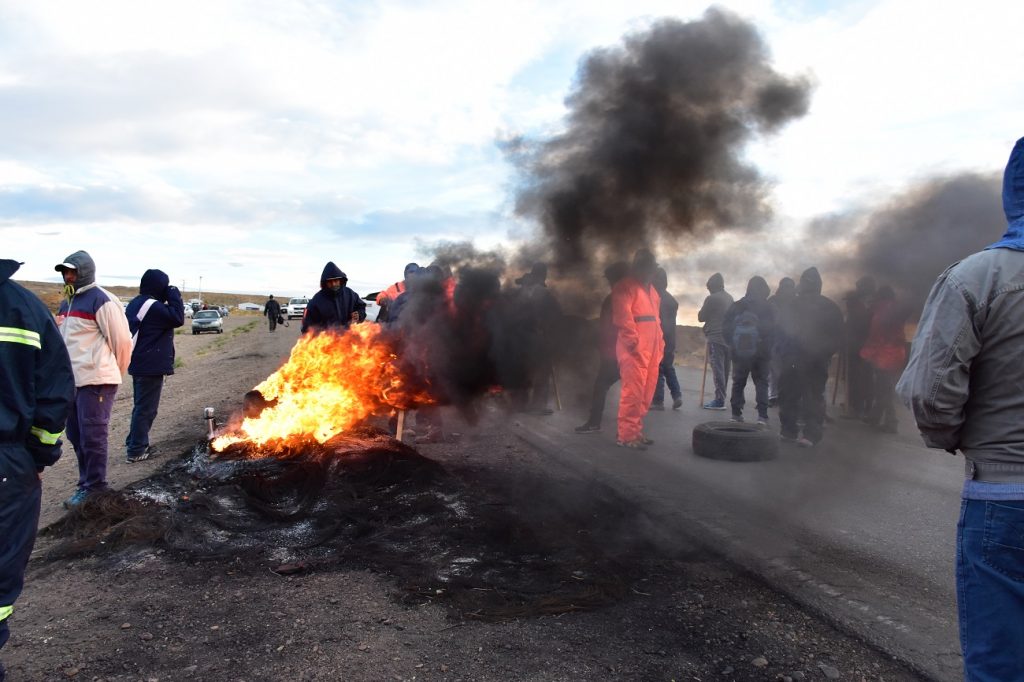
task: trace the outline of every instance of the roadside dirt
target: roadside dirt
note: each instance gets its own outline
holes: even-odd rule
[[[451,442],[418,447],[434,473],[359,489],[352,497],[365,517],[343,522],[343,541],[305,549],[271,542],[206,559],[166,541],[103,547],[69,558],[51,558],[60,537],[42,536],[11,623],[14,637],[2,653],[11,680],[488,680],[919,679],[883,655],[807,613],[748,574],[720,560],[643,513],[643,500],[624,500],[588,479],[583,461],[578,473],[555,467],[507,430],[508,417],[493,405],[472,428],[450,415],[447,426],[461,435]],[[240,406],[242,395],[280,365],[298,336],[297,323],[269,334],[261,317],[231,315],[224,334],[176,337],[181,366],[168,381],[152,438],[162,455],[151,462],[129,465],[123,461],[123,444],[131,409],[130,381],[118,394],[111,431],[110,481],[114,487],[159,485],[179,470],[203,435],[202,408],[212,405],[222,420]],[[64,516],[59,502],[72,491],[77,472],[71,451],[45,476],[44,527]],[[452,547],[490,559],[489,567],[456,580],[438,570],[440,556]],[[455,515],[419,518],[408,496],[434,487],[443,493]],[[173,510],[185,527],[196,527],[180,504]],[[283,576],[283,562],[299,570]]]

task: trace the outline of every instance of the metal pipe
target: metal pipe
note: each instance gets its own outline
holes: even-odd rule
[[[215,428],[214,409],[213,407],[206,407],[203,412],[207,425],[208,430],[207,435],[208,439],[211,440],[216,436],[214,432]]]

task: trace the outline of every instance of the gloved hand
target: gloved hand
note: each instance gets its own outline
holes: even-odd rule
[[[32,456],[37,469],[44,467],[53,465],[61,457],[63,441],[59,440],[54,445],[47,445],[42,443],[32,435],[26,441],[26,448]]]

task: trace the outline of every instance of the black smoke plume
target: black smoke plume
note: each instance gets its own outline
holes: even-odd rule
[[[566,100],[569,110],[566,132],[545,141],[517,140],[505,149],[520,171],[521,181],[516,203],[517,214],[537,220],[557,267],[591,271],[596,263],[621,259],[641,244],[678,248],[680,238],[700,238],[715,230],[758,228],[770,217],[767,180],[741,157],[747,143],[759,135],[773,133],[808,110],[810,87],[806,79],[785,77],[771,68],[767,46],[754,26],[727,10],[711,8],[697,21],[660,20],[647,30],[627,36],[621,46],[595,50],[583,59],[572,91]]]
[[[864,210],[820,219],[810,226],[808,244],[820,243],[828,255],[822,264],[823,276],[831,275],[849,286],[860,276],[871,275],[880,284],[889,284],[901,292],[911,306],[919,309],[936,279],[948,266],[998,240],[1005,230],[1007,222],[1002,208],[1000,176],[994,174],[966,173],[925,180],[871,211]]]

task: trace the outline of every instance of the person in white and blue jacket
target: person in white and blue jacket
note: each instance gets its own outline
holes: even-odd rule
[[[132,377],[134,401],[130,428],[126,441],[126,462],[133,463],[148,459],[153,453],[149,440],[149,432],[157,415],[165,376],[173,374],[175,361],[174,330],[184,324],[184,306],[179,290],[170,284],[169,275],[158,269],[150,269],[143,274],[138,295],[128,305],[125,311],[134,344],[128,372]]]
[[[76,251],[54,267],[61,273],[65,282],[64,295],[57,317],[58,326],[68,351],[75,377],[75,405],[68,422],[67,435],[78,458],[79,476],[76,492],[64,503],[69,508],[81,505],[90,494],[107,489],[108,426],[116,393],[131,359],[132,343],[128,323],[119,299],[95,284],[96,266],[90,255],[84,251]]]
[[[10,279],[21,265],[16,260],[0,260],[0,650],[9,638],[8,620],[23,586],[24,574],[35,540],[41,504],[41,471],[57,461],[61,454],[61,440],[74,398],[74,377],[67,351],[50,312],[37,297]],[[4,679],[3,667],[0,663],[0,680]]]

